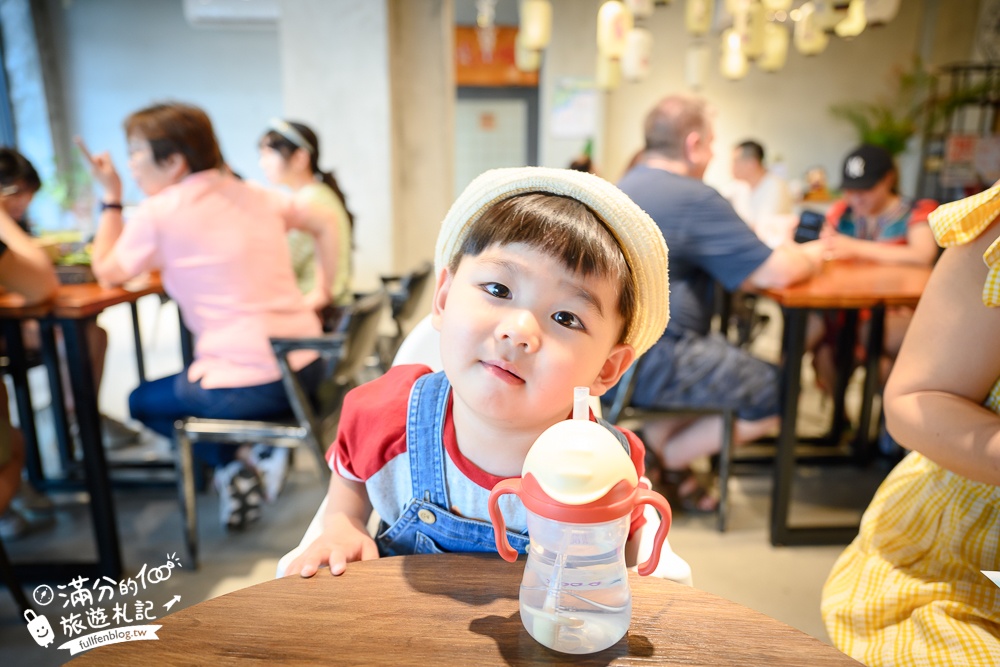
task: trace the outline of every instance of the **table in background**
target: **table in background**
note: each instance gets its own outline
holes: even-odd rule
[[[926,267],[847,261],[826,262],[820,274],[805,282],[785,288],[762,290],[764,294],[782,306],[784,314],[783,359],[781,402],[783,412],[775,462],[771,514],[770,541],[775,545],[848,543],[856,535],[858,527],[803,526],[791,527],[788,523],[797,439],[796,428],[807,317],[811,310],[836,309],[848,312],[850,316],[844,330],[853,336],[859,309],[871,309],[871,316],[866,357],[865,377],[856,446],[863,451],[868,448],[874,396],[878,389],[879,367],[883,341],[885,308],[895,306],[916,306],[933,269]],[[843,397],[848,376],[844,374],[834,391],[833,435],[838,438],[845,422]],[[841,344],[837,356],[838,370],[852,359],[854,344]]]
[[[252,586],[187,608],[151,622],[162,625],[156,641],[140,641],[96,648],[78,657],[73,664],[94,665],[264,663],[427,665],[432,664],[699,665],[727,666],[762,665],[808,665],[815,667],[859,664],[826,644],[776,620],[725,599],[667,580],[629,574],[633,598],[632,623],[625,637],[607,650],[592,655],[567,655],[552,651],[535,642],[522,626],[518,610],[518,591],[525,561],[512,564],[490,555],[435,554],[396,557],[349,564],[343,576],[333,577],[324,569],[311,580],[293,576]]]
[[[98,558],[96,562],[40,562],[14,565],[15,573],[21,580],[67,579],[77,575],[119,577],[122,571],[122,562],[112,495],[100,430],[98,400],[94,387],[94,373],[88,351],[87,323],[108,307],[126,302],[132,306],[136,351],[141,377],[143,372],[141,343],[134,304],[142,296],[163,293],[158,275],[144,280],[131,282],[128,288],[104,288],[95,283],[60,285],[54,300],[27,309],[19,305],[20,297],[9,293],[0,296],[0,316],[7,341],[21,424],[29,433],[25,433],[29,478],[45,487],[37,446],[37,438],[28,388],[21,324],[25,319],[39,319],[43,354],[49,373],[57,432],[64,446],[68,431],[63,406],[58,356],[56,352],[52,325],[58,325],[62,330],[66,351],[66,360],[80,432],[85,487],[88,493]]]

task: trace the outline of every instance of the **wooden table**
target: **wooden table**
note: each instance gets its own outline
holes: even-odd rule
[[[770,540],[773,545],[848,543],[856,534],[858,527],[799,526],[791,528],[788,523],[797,439],[796,430],[802,359],[805,349],[806,322],[809,311],[816,309],[840,309],[850,314],[845,329],[849,336],[853,335],[859,309],[871,309],[871,316],[861,414],[857,431],[859,448],[867,449],[872,417],[872,406],[879,379],[878,365],[882,350],[885,309],[892,306],[916,306],[933,269],[924,267],[849,261],[826,262],[821,273],[806,282],[782,289],[769,289],[761,292],[782,306],[785,318],[781,399],[783,411],[775,464],[772,498]],[[839,436],[844,424],[843,396],[848,378],[846,373],[834,389],[833,435]],[[838,368],[844,368],[853,359],[853,342],[841,344],[837,357]]]
[[[523,628],[518,611],[518,592],[524,561],[513,564],[488,555],[448,554],[395,557],[349,564],[344,575],[332,578],[325,570],[310,580],[293,576],[256,585],[193,606],[156,620],[159,640],[123,643],[95,648],[73,660],[73,665],[266,664],[503,665],[559,664],[568,665],[708,665],[716,666],[781,665],[839,666],[860,664],[828,645],[774,619],[717,596],[662,579],[629,574],[633,598],[633,621],[625,637],[609,649],[592,655],[566,655],[549,650],[533,640]]]
[[[57,432],[61,439],[68,439],[58,366],[52,325],[58,325],[62,329],[66,350],[66,359],[80,432],[85,487],[88,492],[98,557],[95,563],[81,562],[60,563],[44,562],[15,565],[15,571],[21,580],[66,579],[78,575],[119,577],[123,569],[111,490],[100,430],[98,403],[87,338],[87,323],[108,307],[122,303],[134,304],[141,296],[163,293],[159,276],[154,275],[144,281],[130,283],[128,288],[104,288],[95,283],[60,285],[54,300],[29,308],[22,307],[20,296],[8,293],[0,296],[0,317],[8,346],[21,423],[25,429],[27,462],[30,477],[38,481],[43,477],[37,447],[33,411],[27,386],[27,368],[23,362],[24,350],[20,323],[26,319],[38,319],[41,327],[43,353],[49,373]],[[137,322],[133,318],[137,358],[142,356]]]

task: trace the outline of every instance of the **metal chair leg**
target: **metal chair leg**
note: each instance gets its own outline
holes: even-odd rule
[[[23,617],[24,612],[32,608],[25,595],[16,577],[3,545],[2,540],[0,540],[0,581],[7,585]]]
[[[719,461],[719,480],[720,494],[717,512],[717,531],[726,532],[729,508],[729,480],[732,458],[732,451],[735,435],[735,415],[733,410],[726,410],[722,412],[723,422],[723,429]]]
[[[177,445],[176,453],[178,473],[177,478],[179,498],[181,506],[184,536],[191,569],[198,569],[198,535],[193,455],[191,439],[185,431],[183,422],[178,422],[175,426]]]

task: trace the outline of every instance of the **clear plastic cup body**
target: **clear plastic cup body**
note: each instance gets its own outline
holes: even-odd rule
[[[561,523],[527,511],[530,545],[519,596],[522,623],[533,638],[553,650],[571,654],[593,653],[612,646],[624,636],[631,621],[631,598],[624,555],[624,547],[630,524],[629,515],[610,522],[590,524]]]

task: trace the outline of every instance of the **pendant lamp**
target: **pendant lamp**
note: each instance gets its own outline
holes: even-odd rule
[[[725,30],[722,35],[722,57],[720,63],[720,71],[727,79],[736,80],[743,78],[746,74],[748,69],[748,62],[742,46],[742,36],[735,30],[731,28]]]
[[[795,24],[794,35],[794,42],[797,50],[804,55],[816,55],[822,52],[827,46],[829,39],[824,31],[818,24],[814,6],[812,2],[807,2],[798,9],[799,14]]]
[[[762,0],[762,4],[764,7],[765,11],[770,12],[787,11],[791,8],[792,0]]]
[[[754,0],[749,6],[746,13],[746,31],[744,34],[743,49],[747,58],[756,59],[763,53],[764,45],[766,18],[765,10],[762,3],[757,0]]]
[[[514,49],[515,65],[518,70],[525,72],[534,72],[539,70],[541,62],[541,50],[527,49],[522,42],[522,32],[519,31],[515,38]]]
[[[756,61],[757,65],[762,71],[775,72],[783,67],[787,58],[789,42],[789,31],[785,26],[778,23],[769,22],[764,25],[764,45],[762,54]]]
[[[625,5],[631,12],[636,19],[643,19],[648,18],[652,15],[654,8],[653,0],[626,0]]]
[[[598,14],[597,39],[598,52],[607,58],[618,59],[622,56],[625,46],[625,36],[633,26],[633,18],[631,13],[619,0],[609,0],[600,7]]]
[[[703,35],[708,32],[711,26],[713,14],[713,0],[687,0],[686,4],[685,19],[685,26],[689,33],[696,36]]]
[[[848,6],[847,15],[843,20],[837,23],[834,29],[835,33],[840,37],[845,38],[852,38],[856,37],[862,33],[867,25],[867,21],[865,9],[866,4],[865,0],[852,0]]]
[[[615,89],[620,85],[622,76],[620,62],[619,60],[610,58],[599,53],[597,57],[596,78],[596,84],[599,89],[607,91]]]
[[[652,34],[648,29],[641,28],[634,28],[627,33],[625,48],[621,60],[621,72],[624,79],[628,81],[639,81],[645,79],[649,73],[653,39]]]
[[[686,51],[685,58],[685,78],[688,86],[693,90],[700,90],[703,84],[710,56],[708,47],[703,43],[699,42],[690,45]]]
[[[550,41],[552,20],[552,6],[549,0],[521,0],[520,9],[520,22],[518,36],[523,48],[536,51],[546,48]]]

